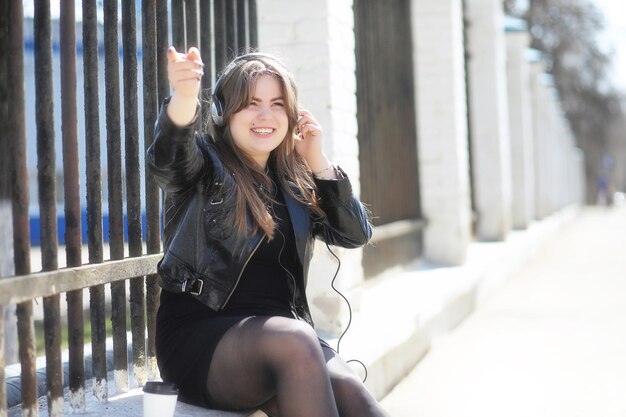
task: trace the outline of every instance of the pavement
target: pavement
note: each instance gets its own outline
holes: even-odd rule
[[[433,343],[429,351],[409,375],[384,398],[382,404],[393,417],[488,417],[505,415],[509,417],[609,417],[626,416],[626,269],[626,206],[611,208],[586,208],[548,237],[534,256],[511,276],[502,287],[484,302],[456,328]]]
[[[355,311],[352,327],[341,343],[341,355],[346,359],[360,359],[369,369],[366,384],[392,417],[465,417],[499,415],[533,417],[588,416],[599,417],[626,416],[626,354],[626,327],[620,322],[626,315],[626,206],[613,208],[569,208],[532,224],[525,230],[511,232],[504,242],[473,242],[468,249],[468,259],[463,265],[451,267],[420,260],[407,268],[392,271],[349,292]],[[136,387],[127,393],[117,393],[111,385],[109,402],[101,405],[88,393],[86,416],[137,416],[142,414],[142,390]],[[262,413],[226,413],[194,407],[178,402],[176,417],[262,417]],[[18,410],[12,409],[8,416],[18,416]],[[42,400],[42,416],[47,414]]]

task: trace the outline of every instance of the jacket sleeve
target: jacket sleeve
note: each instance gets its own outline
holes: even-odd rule
[[[314,221],[314,235],[323,239],[326,243],[347,248],[356,248],[365,245],[371,237],[372,230],[365,207],[353,194],[351,184],[345,173],[341,168],[336,168],[341,179],[335,180],[329,180],[315,179],[320,206],[326,215],[326,219],[319,221]]]
[[[155,179],[160,188],[169,193],[174,193],[183,191],[196,182],[202,173],[207,167],[207,159],[203,154],[203,144],[205,140],[196,130],[200,109],[199,104],[193,120],[186,127],[179,127],[170,120],[166,112],[169,98],[165,99],[155,123],[154,132],[154,139],[147,151],[146,158],[146,165]]]

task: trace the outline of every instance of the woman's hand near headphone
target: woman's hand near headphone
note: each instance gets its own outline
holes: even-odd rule
[[[191,47],[186,54],[177,52],[173,46],[169,46],[167,53],[168,64],[167,69],[169,82],[174,91],[167,108],[167,115],[173,123],[179,126],[187,126],[193,119],[197,110],[198,96],[200,90],[204,64],[203,65],[199,50],[195,47]]]
[[[312,172],[317,178],[324,179],[336,179],[336,175],[332,164],[323,151],[323,133],[322,128],[310,112],[301,108],[299,110],[299,118],[297,124],[299,132],[296,136],[295,145],[295,149],[298,154],[304,158]]]

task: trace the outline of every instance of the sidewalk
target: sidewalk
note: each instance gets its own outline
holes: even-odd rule
[[[457,328],[434,343],[429,352],[407,377],[381,402],[393,417],[486,417],[495,416],[519,417],[626,416],[626,261],[626,206],[614,208],[587,208],[545,241],[539,254],[512,275],[503,287],[487,300]]]

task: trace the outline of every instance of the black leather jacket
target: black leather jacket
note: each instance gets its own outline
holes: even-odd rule
[[[167,101],[162,107],[155,125],[154,141],[147,151],[146,164],[159,185],[166,193],[164,208],[164,255],[158,266],[160,287],[171,292],[187,292],[212,309],[217,310],[224,308],[235,289],[247,263],[261,242],[264,235],[262,230],[252,236],[240,236],[224,224],[224,218],[229,211],[234,209],[234,204],[229,198],[228,188],[233,186],[234,176],[225,170],[209,138],[196,132],[195,121],[183,128],[175,126],[165,113]],[[354,197],[350,182],[343,171],[338,171],[344,178],[337,180],[315,180],[321,205],[327,217],[324,221],[314,220],[308,208],[283,191],[283,195],[292,221],[301,269],[296,275],[294,293],[295,305],[291,307],[301,317],[313,325],[305,294],[308,267],[313,251],[314,238],[319,237],[329,244],[352,248],[366,244],[371,236],[371,228],[362,204]]]

